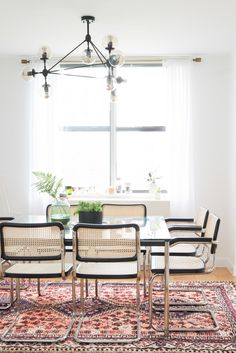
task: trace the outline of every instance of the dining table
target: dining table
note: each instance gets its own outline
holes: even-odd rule
[[[110,217],[103,217],[103,224],[127,224],[134,223],[139,225],[140,231],[140,245],[144,247],[148,250],[153,246],[159,245],[164,246],[165,252],[165,259],[164,282],[164,334],[167,335],[169,334],[169,243],[172,238],[171,237],[170,232],[163,216],[149,216],[144,218],[142,217],[121,217],[114,216]],[[20,215],[15,217],[12,222],[17,223],[41,223],[50,222],[50,219],[47,219],[46,215]],[[66,251],[72,251],[73,226],[78,222],[77,218],[72,218],[69,224],[65,226],[65,236],[64,240],[65,246]]]

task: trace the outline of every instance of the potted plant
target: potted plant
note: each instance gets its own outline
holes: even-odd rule
[[[102,211],[102,203],[99,201],[79,201],[78,206],[75,212],[75,214],[79,214],[79,222],[82,223],[86,223],[101,224],[103,216]]]
[[[57,177],[49,173],[39,172],[33,172],[38,181],[33,184],[37,190],[41,193],[47,193],[53,200],[51,208],[51,221],[59,221],[65,225],[70,221],[70,205],[66,199],[66,195],[58,193],[61,187],[62,187],[62,183],[63,179],[57,179]]]

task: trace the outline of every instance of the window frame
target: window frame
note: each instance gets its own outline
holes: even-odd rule
[[[166,125],[159,125],[151,126],[147,125],[139,126],[121,126],[117,127],[117,118],[116,103],[110,102],[109,117],[110,126],[95,126],[65,125],[60,128],[64,132],[110,132],[110,162],[109,167],[110,181],[109,179],[110,185],[115,185],[117,177],[117,133],[120,131],[130,132],[128,131],[137,132],[166,132]],[[131,60],[127,60],[125,67],[162,67],[163,65],[160,60],[139,60],[135,61]],[[74,62],[60,65],[64,68],[71,68],[77,64]],[[145,190],[138,189],[134,189],[133,192],[142,192]]]

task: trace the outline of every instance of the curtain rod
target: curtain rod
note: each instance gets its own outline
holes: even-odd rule
[[[125,60],[126,65],[127,64],[156,64],[160,64],[166,59],[189,59],[193,61],[194,62],[199,63],[203,62],[201,57],[183,56],[179,56],[181,55],[177,56],[127,56]],[[73,57],[73,58],[66,60],[62,62],[62,66],[65,65],[71,65],[75,64],[82,63],[81,57]],[[21,59],[21,63],[24,64],[30,63],[30,60]]]

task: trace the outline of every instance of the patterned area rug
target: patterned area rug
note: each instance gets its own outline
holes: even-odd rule
[[[181,352],[185,353],[194,352],[209,353],[236,352],[236,284],[229,282],[178,282],[171,285],[170,297],[171,301],[184,303],[189,302],[198,303],[200,308],[209,308],[213,310],[217,321],[220,327],[218,331],[200,332],[171,332],[167,339],[162,332],[149,328],[147,299],[142,297],[141,314],[141,341],[126,344],[110,343],[78,343],[73,338],[76,327],[80,319],[76,320],[67,339],[61,342],[51,343],[40,343],[26,342],[36,337],[44,339],[57,338],[65,335],[71,320],[71,285],[54,283],[42,288],[42,296],[38,297],[36,284],[34,283],[27,289],[21,290],[21,297],[20,314],[16,326],[9,330],[7,337],[13,339],[21,339],[23,342],[6,342],[0,341],[0,352],[15,352],[77,353],[90,353],[94,352],[107,353],[111,352],[118,353],[164,353],[169,352],[174,353]],[[135,285],[126,283],[113,284],[109,283],[99,286],[99,299],[94,299],[94,287],[91,283],[89,290],[89,296],[86,300],[85,309],[87,314],[82,323],[80,334],[82,339],[90,339],[94,337],[102,339],[133,338],[136,332],[136,312],[128,304],[135,304]],[[170,326],[187,327],[215,327],[209,314],[203,313],[180,314],[175,312],[170,314]],[[17,314],[15,304],[12,308],[0,311],[0,336],[10,327]],[[163,326],[163,312],[157,312],[154,316],[154,326],[160,330]],[[155,286],[154,295],[156,302],[162,302],[163,294],[159,285]],[[8,292],[0,289],[0,302],[5,302]],[[182,291],[178,292],[173,290],[177,288],[188,289],[186,293]],[[207,298],[208,304],[203,306],[200,303]],[[79,298],[79,287],[77,295]],[[202,289],[203,293],[198,291]]]

